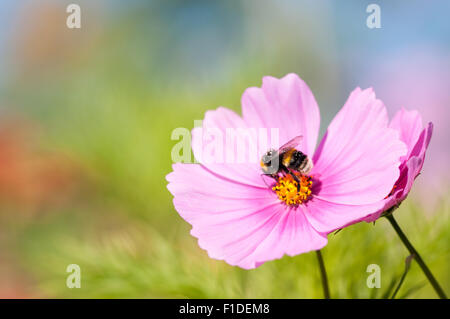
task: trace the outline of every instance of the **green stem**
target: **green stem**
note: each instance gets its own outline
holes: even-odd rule
[[[323,259],[322,254],[320,250],[317,250],[316,253],[319,265],[321,277],[323,290],[325,300],[326,299],[330,299],[330,295],[329,290],[327,275]]]
[[[387,218],[410,253],[418,263],[425,275],[436,292],[441,299],[448,299],[445,293],[423,260],[419,254],[410,242],[397,223],[392,214],[387,214],[386,217]]]

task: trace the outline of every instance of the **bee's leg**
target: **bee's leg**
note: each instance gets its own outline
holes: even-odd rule
[[[300,182],[298,178],[293,172],[289,171],[290,170],[284,167],[283,170],[285,173],[291,175],[293,179],[297,182],[297,191],[300,192]]]
[[[297,182],[297,191],[300,192],[300,181],[296,175],[295,174],[291,174],[296,182]]]
[[[297,183],[297,191],[300,192],[300,181],[296,175],[294,174],[296,173],[290,172],[289,171],[290,174]]]

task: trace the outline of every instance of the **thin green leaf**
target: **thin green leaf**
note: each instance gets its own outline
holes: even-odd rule
[[[411,262],[414,257],[414,255],[409,255],[405,260],[405,269],[399,282],[391,298],[391,299],[395,299],[395,297],[400,289],[408,272],[410,268]]]

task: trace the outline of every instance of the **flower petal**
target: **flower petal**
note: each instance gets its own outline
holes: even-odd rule
[[[425,129],[421,132],[419,137],[413,147],[410,151],[410,158],[404,163],[400,169],[400,176],[395,185],[397,190],[390,196],[395,200],[393,204],[384,208],[386,210],[396,204],[398,204],[406,198],[410,191],[412,187],[415,180],[420,173],[422,169],[425,157],[426,151],[430,141],[432,135],[433,129],[432,123],[429,123]]]
[[[316,194],[326,201],[342,204],[353,205],[360,205],[371,204],[382,200],[391,190],[399,175],[400,157],[406,155],[406,145],[400,141],[398,132],[387,127],[388,121],[386,109],[381,101],[376,99],[372,89],[361,90],[357,87],[351,94],[344,106],[332,121],[313,158],[315,166],[310,174],[320,179],[320,187]]]
[[[283,207],[285,211],[279,222],[270,233],[252,254],[245,260],[256,260],[255,267],[259,266],[263,262],[269,260],[279,259],[285,254],[292,256],[323,248],[328,243],[326,234],[320,233],[314,229],[305,216],[305,211],[304,207],[300,207],[296,210]]]
[[[263,188],[267,188],[261,176],[262,172],[259,163],[257,144],[257,132],[249,130],[242,118],[232,111],[226,108],[220,107],[216,110],[206,112],[202,128],[194,128],[192,131],[192,148],[196,159],[209,170],[220,176],[245,184]],[[228,139],[227,135],[233,137]]]
[[[405,159],[409,158],[410,154],[414,147],[421,133],[423,125],[422,124],[422,119],[419,112],[415,110],[411,111],[407,111],[407,110],[403,108],[397,112],[393,119],[391,121],[389,127],[396,129],[400,134],[400,139],[406,144],[408,151]]]
[[[417,165],[411,166],[408,167],[410,168],[414,167],[415,178],[416,177],[417,177],[421,170],[422,169],[426,153],[426,151],[429,145],[433,132],[433,125],[430,121],[427,126],[421,133],[410,153],[410,158],[414,157],[418,157],[420,160]]]
[[[372,204],[364,205],[352,205],[333,203],[316,196],[309,201],[305,207],[305,214],[309,222],[318,232],[329,233],[359,221],[364,217],[369,215],[375,211],[380,210],[385,204],[381,201]]]
[[[197,219],[210,216],[215,216],[220,213],[243,209],[256,209],[277,203],[277,199],[269,189],[265,188],[252,187],[244,184],[227,179],[213,173],[201,165],[177,163],[173,165],[173,171],[166,177],[169,182],[167,187],[174,197],[174,205],[180,215],[187,221],[191,223]]]
[[[243,117],[249,127],[260,128],[279,128],[280,146],[298,135],[303,135],[303,142],[299,149],[306,154],[312,156],[316,145],[320,123],[320,115],[317,103],[312,93],[306,83],[295,74],[289,74],[280,79],[268,76],[263,78],[262,88],[254,87],[248,88],[244,93],[241,100]]]
[[[380,217],[382,213],[394,206],[399,204],[404,200],[405,200],[411,189],[416,178],[420,173],[424,162],[426,150],[429,144],[432,135],[433,127],[432,123],[429,123],[425,129],[421,132],[419,137],[413,146],[409,151],[410,158],[400,166],[400,176],[395,184],[395,191],[387,198],[383,200],[383,207],[373,214],[363,219],[365,221],[370,222],[374,221]]]
[[[174,196],[174,206],[181,216],[193,226],[191,234],[198,238],[200,247],[206,250],[211,258],[219,259],[246,269],[254,268],[266,261],[282,257],[285,253],[293,255],[312,250],[322,248],[327,242],[326,235],[320,234],[312,228],[306,219],[302,211],[295,211],[280,203],[278,199],[268,190],[255,187],[251,187],[225,179],[213,174],[200,165],[180,164],[174,164],[172,173],[167,176],[169,183],[168,188]]]
[[[267,261],[281,258],[285,254],[292,256],[302,253],[323,248],[327,243],[326,235],[318,233],[309,223],[301,210],[294,211],[279,203],[257,211],[242,211],[239,220],[223,221],[219,223],[211,218],[211,223],[204,223],[198,226],[194,225],[191,234],[198,238],[200,247],[208,251],[209,256],[246,269],[252,269]]]

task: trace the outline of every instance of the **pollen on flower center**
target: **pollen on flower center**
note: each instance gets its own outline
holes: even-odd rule
[[[300,183],[300,187],[298,187],[298,182],[294,179],[292,175],[288,174],[278,178],[278,182],[272,189],[280,200],[285,202],[287,205],[294,206],[302,203],[309,199],[311,195],[311,191],[312,183],[311,177],[299,174],[295,174],[297,178]]]

